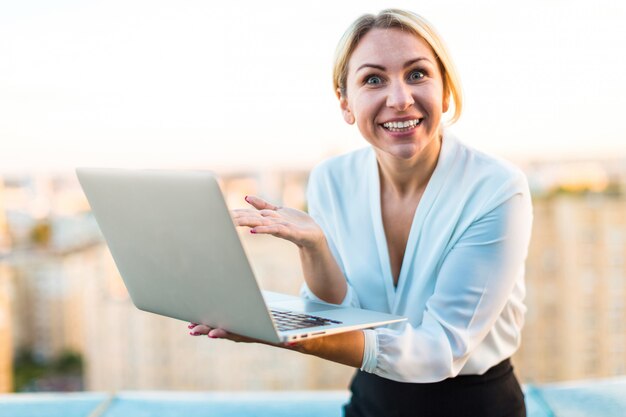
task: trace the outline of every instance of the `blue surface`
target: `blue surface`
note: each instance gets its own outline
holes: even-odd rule
[[[109,396],[105,394],[85,393],[73,393],[71,394],[22,394],[0,395],[0,416],[5,417],[83,417],[87,416],[106,400]]]
[[[315,416],[342,417],[342,405],[348,400],[348,393],[298,392],[290,393],[286,392],[254,393],[240,393],[214,394],[179,394],[173,393],[148,395],[142,394],[122,394],[118,395],[102,417],[177,417],[181,416],[192,417],[239,417],[243,416],[266,417],[311,417]]]
[[[527,413],[527,417],[555,417],[549,406],[545,401],[541,395],[538,389],[532,386],[527,386],[525,390],[524,390]]]
[[[555,416],[582,417],[593,416],[616,416],[622,417],[626,416],[626,380],[620,380],[597,382],[592,384],[578,383],[551,385],[542,387],[541,394],[544,399],[549,405]]]
[[[349,392],[310,391],[304,392],[264,392],[191,393],[185,392],[120,392],[112,396],[104,393],[44,394],[22,394],[0,395],[0,417],[89,417],[96,409],[98,417],[241,417],[338,417],[342,416],[342,406],[349,398]],[[528,417],[580,417],[585,416],[626,417],[626,377],[616,379],[540,385],[542,386],[526,385],[525,390]]]

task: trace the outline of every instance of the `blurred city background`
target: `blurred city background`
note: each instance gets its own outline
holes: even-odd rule
[[[142,312],[133,307],[72,170],[77,166],[91,166],[213,169],[220,174],[230,207],[241,207],[245,194],[255,194],[282,205],[306,208],[305,191],[309,169],[326,157],[364,146],[356,128],[343,124],[330,84],[332,53],[343,30],[360,14],[388,8],[388,2],[371,0],[335,2],[331,11],[326,4],[281,1],[239,2],[112,0],[107,2],[68,0],[51,1],[0,2],[0,319],[0,392],[96,390],[346,390],[353,369],[287,351],[190,337],[185,323]],[[418,11],[434,23],[447,41],[461,73],[466,95],[466,112],[453,129],[469,145],[516,162],[527,174],[532,189],[535,218],[527,269],[527,320],[521,349],[514,358],[517,373],[525,384],[603,378],[626,374],[626,131],[621,113],[626,106],[625,58],[626,42],[626,2],[600,0],[593,9],[583,1],[471,2],[422,1]],[[297,250],[279,239],[242,233],[242,240],[263,287],[296,295],[302,282]]]
[[[187,336],[186,323],[140,311],[133,306],[75,177],[6,175],[0,183],[0,386],[3,391],[78,390],[114,391],[131,389],[150,390],[274,390],[345,389],[354,370],[314,358],[259,345],[237,344]],[[626,158],[601,161],[530,163],[524,166],[533,191],[535,220],[527,268],[528,311],[522,347],[514,359],[521,380],[536,383],[626,375]],[[305,209],[306,170],[252,172],[222,172],[223,186],[230,207],[241,207],[244,195],[255,194],[284,205]],[[297,251],[292,244],[267,236],[253,236],[245,232],[240,235],[263,288],[297,294],[302,281]]]

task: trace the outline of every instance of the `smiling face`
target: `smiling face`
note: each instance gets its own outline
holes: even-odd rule
[[[449,106],[449,94],[444,94],[444,84],[438,62],[430,46],[423,39],[405,31],[393,29],[372,29],[362,38],[349,59],[345,95],[338,93],[344,118],[350,124],[356,123],[362,135],[375,149],[379,157],[416,161],[425,149],[435,147],[438,152],[442,115]]]

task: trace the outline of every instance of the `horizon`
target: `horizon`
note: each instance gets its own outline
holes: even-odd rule
[[[243,164],[239,165],[231,163],[220,166],[216,165],[212,166],[208,164],[186,164],[166,163],[159,165],[144,164],[140,166],[126,166],[118,164],[108,165],[94,165],[89,167],[131,169],[154,169],[177,170],[205,170],[212,171],[220,175],[234,175],[242,173],[277,172],[293,172],[310,171],[319,163],[323,162],[325,158],[304,165],[296,162],[276,163],[271,166],[265,165],[256,166],[249,164]],[[512,158],[491,153],[495,157],[507,160],[525,171],[550,165],[559,166],[594,164],[618,164],[626,161],[626,155],[607,155],[598,157],[592,156],[574,155],[561,157],[553,156],[537,156],[526,159],[520,158]],[[0,168],[0,179],[5,178],[36,176],[63,177],[74,176],[76,167],[88,167],[87,165],[80,165],[75,167],[12,168],[6,169]],[[336,155],[328,155],[331,157]]]
[[[78,167],[133,169],[197,170],[205,170],[212,171],[220,175],[236,175],[242,173],[282,172],[293,172],[310,171],[318,164],[331,157],[338,156],[351,150],[345,151],[333,154],[329,154],[316,161],[312,160],[303,162],[297,161],[277,161],[276,163],[255,165],[248,163],[238,164],[234,162],[220,164],[200,163],[178,163],[174,162],[130,164],[125,165],[117,163],[106,165],[102,164],[90,165],[81,164],[74,167],[67,166],[51,167],[10,167],[6,169],[0,165],[0,179],[9,178],[33,176],[66,177],[75,175],[75,171]],[[526,172],[531,170],[548,166],[561,167],[587,165],[600,165],[607,170],[612,170],[607,165],[611,167],[626,161],[626,151],[623,155],[609,154],[596,156],[592,155],[536,155],[525,158],[520,156],[512,157],[485,151],[495,157],[507,160]],[[370,146],[365,142],[362,146]]]

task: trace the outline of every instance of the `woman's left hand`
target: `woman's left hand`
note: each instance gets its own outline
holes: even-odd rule
[[[223,329],[213,328],[203,324],[190,323],[188,327],[192,336],[207,336],[214,339],[224,339],[242,343],[259,343],[312,355],[357,368],[361,366],[363,358],[364,346],[364,336],[363,331],[359,330],[300,341],[275,344],[264,341],[230,333]]]
[[[230,333],[223,329],[217,328],[212,328],[203,324],[191,323],[187,326],[190,330],[190,335],[195,336],[201,336],[205,335],[210,338],[219,339],[225,339],[230,340],[235,342],[252,343],[265,343],[259,340],[242,336],[232,333]]]
[[[258,343],[280,347],[292,347],[296,345],[296,343],[275,344],[260,340],[232,333],[220,328],[213,328],[203,324],[191,323],[187,326],[190,330],[190,335],[195,336],[207,336],[213,339],[224,339],[240,343]]]

